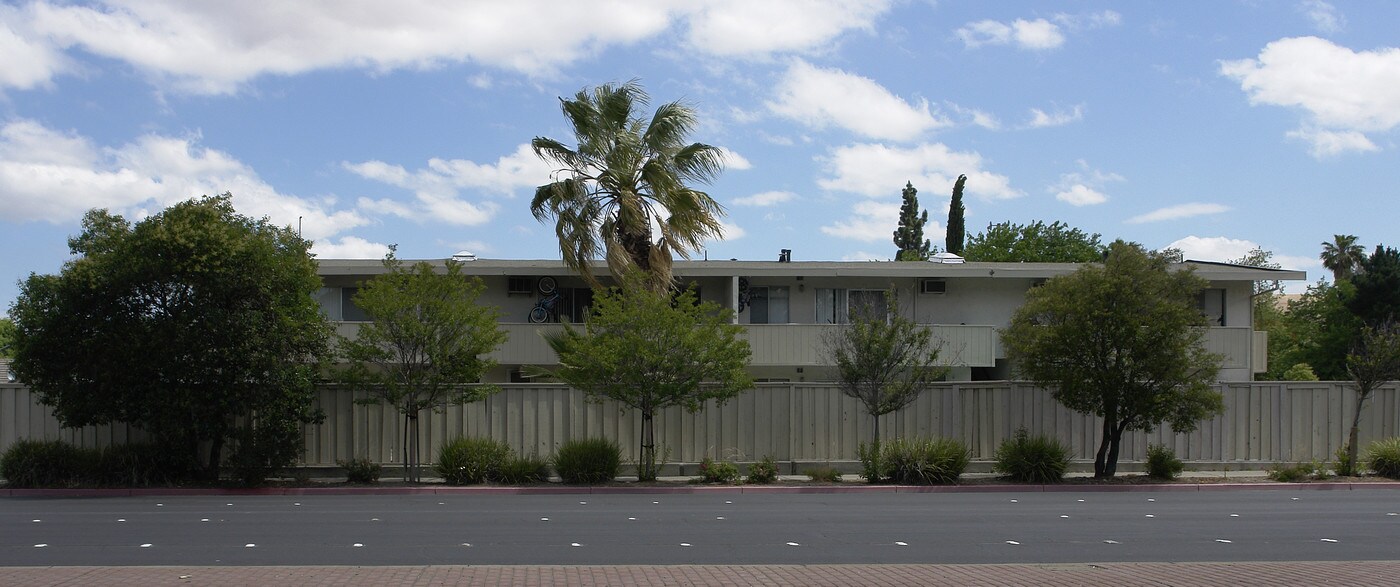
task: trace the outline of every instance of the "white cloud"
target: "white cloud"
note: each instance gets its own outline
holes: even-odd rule
[[[827,176],[816,180],[822,189],[849,192],[872,197],[896,197],[906,182],[911,182],[922,191],[950,193],[957,176],[962,173],[968,176],[965,188],[966,193],[990,200],[1017,198],[1025,193],[1010,186],[1009,177],[984,170],[981,156],[974,152],[957,152],[940,143],[924,144],[906,148],[867,143],[850,145],[833,149],[827,157],[822,158]]]
[[[1034,128],[1061,126],[1082,120],[1084,105],[1080,104],[1068,110],[1057,109],[1049,113],[1035,107],[1030,110],[1032,117],[1027,126]]]
[[[1220,73],[1238,81],[1253,105],[1269,105],[1300,109],[1305,113],[1299,129],[1288,136],[1311,141],[1315,156],[1324,156],[1349,151],[1368,151],[1377,148],[1361,133],[1384,132],[1400,126],[1400,49],[1394,47],[1358,52],[1317,37],[1282,38],[1266,45],[1257,58],[1221,62]]]
[[[950,102],[944,102],[946,107],[960,118],[975,126],[979,126],[991,130],[996,130],[1001,127],[1001,123],[994,115],[978,109],[963,107],[957,104]]]
[[[725,222],[721,222],[722,226],[722,238],[718,240],[729,241],[733,241],[742,238],[746,235],[746,231],[736,224]]]
[[[892,257],[888,254],[879,254],[862,251],[857,251],[841,257],[843,261],[893,261]]]
[[[332,239],[319,240],[314,242],[311,252],[321,259],[376,259],[383,258],[388,250],[388,245],[381,243],[371,242],[362,238],[353,236],[344,236],[337,242]]]
[[[1038,51],[1058,48],[1066,40],[1057,25],[1044,19],[1030,21],[1018,19],[1008,24],[992,20],[985,20],[969,23],[956,31],[957,36],[962,40],[967,48],[975,48],[985,45],[1002,45],[1015,44],[1018,48]]]
[[[1114,173],[1091,168],[1087,162],[1079,159],[1076,163],[1081,171],[1062,174],[1058,183],[1050,187],[1048,191],[1054,194],[1057,199],[1075,206],[1081,206],[1102,204],[1108,200],[1109,196],[1101,191],[1106,184],[1125,180],[1121,175]]]
[[[494,163],[481,164],[468,160],[431,158],[425,167],[411,172],[400,166],[378,161],[355,163],[343,162],[341,166],[356,175],[414,192],[416,200],[411,204],[389,199],[361,198],[359,206],[368,211],[424,221],[433,220],[462,225],[479,225],[493,218],[500,206],[493,202],[471,202],[461,197],[461,191],[468,190],[511,197],[522,188],[533,188],[549,181],[551,167],[534,154],[529,145],[521,144],[513,153],[501,157]]]
[[[874,20],[886,11],[892,3],[886,0],[767,0],[756,2],[749,0],[719,0],[697,3],[689,19],[688,44],[704,52],[719,56],[761,56],[776,52],[804,52],[825,50],[832,40],[849,30],[873,30]]]
[[[1108,200],[1108,196],[1105,194],[1082,184],[1074,184],[1060,191],[1055,194],[1056,199],[1070,204],[1076,206],[1081,206],[1102,204]]]
[[[97,147],[87,138],[73,133],[56,131],[30,120],[15,120],[0,127],[0,201],[5,202],[4,221],[76,222],[87,209],[102,207],[137,218],[196,196],[233,192],[233,202],[239,213],[253,217],[268,216],[276,225],[296,226],[300,218],[306,238],[321,239],[369,222],[356,211],[336,209],[334,199],[311,200],[280,193],[258,177],[254,170],[226,153],[198,145],[198,137],[186,138],[146,135],[133,142],[114,147]]]
[[[1364,133],[1356,131],[1335,131],[1316,129],[1299,129],[1285,133],[1288,137],[1302,140],[1310,144],[1310,153],[1316,158],[1320,159],[1339,155],[1349,152],[1367,152],[1380,150]]]
[[[1346,25],[1346,18],[1336,7],[1322,0],[1304,0],[1298,3],[1297,9],[1306,16],[1319,31],[1326,33],[1336,33],[1344,29]]]
[[[732,203],[738,206],[767,207],[791,201],[797,198],[797,194],[786,191],[766,191],[743,197],[735,198]]]
[[[892,241],[893,231],[897,228],[901,203],[895,202],[891,203],[866,200],[855,203],[852,207],[851,215],[845,219],[820,228],[822,233],[838,238],[867,242]],[[931,220],[925,227],[925,237],[930,239],[943,230],[936,221]]]
[[[1166,248],[1176,248],[1182,250],[1186,259],[1205,261],[1228,262],[1245,257],[1250,251],[1263,247],[1253,241],[1223,237],[1200,237],[1191,235],[1168,244]],[[1273,254],[1271,260],[1286,269],[1302,269],[1321,266],[1320,260],[1314,257],[1303,257]]]
[[[1148,213],[1129,218],[1125,222],[1131,224],[1147,223],[1181,219],[1204,215],[1218,214],[1231,210],[1227,206],[1211,203],[1187,203],[1158,209]]]
[[[71,65],[65,56],[50,43],[28,36],[22,31],[24,16],[18,7],[0,4],[0,88],[29,89],[47,84],[54,75],[71,69]]]
[[[741,155],[725,147],[719,147],[720,151],[722,152],[726,170],[747,170],[752,168],[751,162]]]
[[[1052,19],[1057,23],[1071,30],[1094,29],[1120,25],[1122,21],[1121,14],[1111,10],[1105,10],[1097,13],[1081,14],[1056,14]]]
[[[835,125],[869,138],[906,141],[915,139],[927,131],[952,124],[948,120],[930,109],[929,101],[921,99],[912,105],[871,79],[839,70],[820,68],[797,59],[789,67],[777,86],[774,100],[767,102],[767,107],[774,113],[817,129]]]

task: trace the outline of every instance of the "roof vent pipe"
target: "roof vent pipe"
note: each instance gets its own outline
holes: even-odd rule
[[[781,249],[779,257],[778,262],[783,263],[787,263],[791,262],[791,249]]]

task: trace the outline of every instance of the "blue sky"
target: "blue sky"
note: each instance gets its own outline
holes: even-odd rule
[[[552,230],[528,215],[528,198],[550,171],[527,147],[535,135],[572,142],[557,100],[594,84],[639,78],[657,103],[679,99],[696,107],[703,121],[692,138],[730,151],[728,170],[706,190],[728,209],[726,238],[707,247],[712,258],[776,259],[780,248],[794,249],[793,260],[889,259],[902,186],[911,181],[932,218],[925,234],[940,245],[953,178],[967,173],[967,222],[970,233],[998,221],[1060,220],[1105,237],[1183,248],[1189,258],[1227,260],[1261,245],[1285,266],[1320,278],[1319,243],[1338,233],[1357,234],[1364,245],[1394,244],[1400,165],[1400,3],[1386,1],[1032,2],[837,0],[397,2],[186,2],[182,0],[8,1],[0,5],[0,305],[7,309],[25,275],[59,271],[84,210],[103,206],[136,219],[188,197],[230,191],[240,212],[303,228],[321,258],[378,258],[392,242],[406,258],[442,258],[464,248],[487,258],[558,258]]]

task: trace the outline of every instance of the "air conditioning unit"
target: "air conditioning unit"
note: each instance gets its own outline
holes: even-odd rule
[[[939,279],[925,279],[920,281],[920,293],[925,294],[934,294],[941,295],[946,293],[946,281]]]

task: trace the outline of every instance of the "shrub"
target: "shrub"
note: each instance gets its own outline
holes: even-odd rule
[[[1057,440],[1043,435],[1030,436],[1025,429],[1021,428],[1010,438],[1003,441],[994,454],[994,470],[1006,475],[1015,481],[1033,483],[1053,483],[1062,480],[1070,465],[1070,450]]]
[[[771,455],[766,455],[759,461],[754,463],[749,466],[749,472],[746,482],[750,484],[770,484],[776,481],[778,477],[778,469],[776,463]]]
[[[733,463],[726,461],[716,461],[706,456],[701,462],[699,466],[699,471],[702,482],[709,483],[732,484],[737,483],[739,479],[739,472],[737,466]]]
[[[347,481],[351,483],[370,484],[378,482],[382,472],[382,465],[366,457],[358,457],[349,459],[336,461],[338,465],[346,470]]]
[[[1285,371],[1282,377],[1284,381],[1318,381],[1319,379],[1310,365],[1306,363],[1297,363]]]
[[[1394,479],[1400,479],[1400,437],[1392,438],[1374,441],[1368,448],[1366,458],[1369,468],[1373,470],[1379,475]]]
[[[251,486],[260,485],[275,473],[293,464],[301,455],[304,449],[304,434],[299,423],[293,420],[242,426],[234,433],[232,450],[229,455],[228,460],[234,478],[244,485]]]
[[[1281,482],[1295,482],[1318,479],[1325,479],[1327,475],[1325,467],[1317,461],[1302,463],[1273,467],[1267,470],[1266,474],[1270,479]]]
[[[91,483],[96,468],[99,452],[93,449],[83,449],[59,440],[47,441],[20,440],[11,445],[0,458],[0,475],[6,479],[10,487],[72,487]]]
[[[882,446],[881,457],[884,464],[884,476],[896,483],[905,484],[946,484],[955,483],[966,468],[970,460],[969,451],[963,443],[955,439],[939,438],[938,439],[892,440]]]
[[[884,479],[884,466],[882,458],[880,442],[876,441],[869,444],[861,442],[858,448],[858,456],[862,469],[861,476],[865,478],[868,483],[878,483]]]
[[[98,482],[105,485],[128,486],[151,486],[172,485],[189,479],[193,476],[194,468],[192,464],[184,461],[182,457],[152,443],[132,443],[109,446],[103,449],[98,457]]]
[[[1335,474],[1339,476],[1354,476],[1359,473],[1357,464],[1352,461],[1350,454],[1350,442],[1343,444],[1334,454],[1336,461],[1334,468]]]
[[[1168,480],[1176,478],[1184,469],[1184,463],[1177,458],[1173,450],[1165,445],[1155,444],[1149,444],[1147,452],[1146,471],[1149,477]]]
[[[809,477],[812,482],[825,482],[836,483],[842,481],[842,475],[840,471],[829,465],[816,467],[803,470],[803,474]]]
[[[597,484],[610,482],[619,475],[621,467],[621,449],[615,442],[600,438],[567,441],[560,447],[554,459],[555,469],[565,483],[576,484]]]
[[[511,457],[511,449],[503,443],[489,438],[459,438],[439,448],[435,470],[448,484],[457,485],[477,484],[492,480],[498,479],[502,469]]]
[[[500,471],[499,482],[515,485],[543,483],[549,479],[549,462],[536,454],[526,456],[519,456],[508,459]]]

